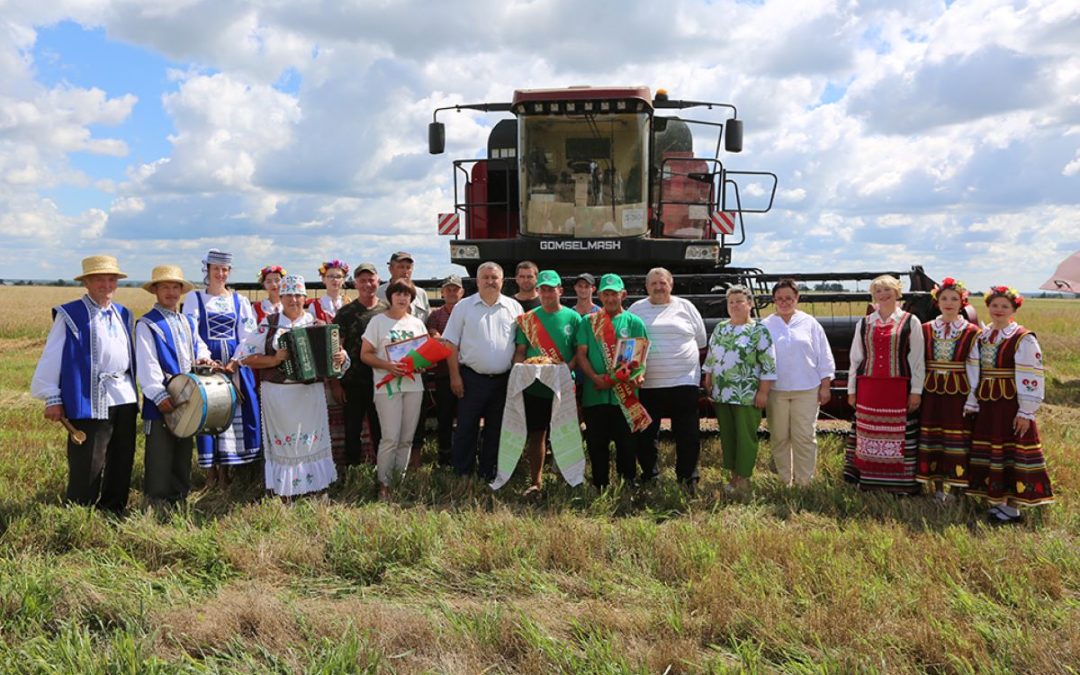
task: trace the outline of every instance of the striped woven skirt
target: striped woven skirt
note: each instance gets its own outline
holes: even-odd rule
[[[926,483],[941,480],[948,485],[966,488],[968,484],[968,462],[970,449],[971,431],[975,419],[971,416],[965,417],[963,411],[966,394],[946,394],[924,393],[920,409],[920,425],[917,456],[917,481]]]
[[[1032,423],[1026,435],[1018,439],[1012,427],[1018,408],[1018,401],[1014,398],[994,401],[981,401],[972,436],[967,493],[986,497],[990,503],[1002,503],[1007,499],[1029,506],[1053,503],[1054,499],[1036,423]]]
[[[858,380],[856,410],[852,432],[848,437],[845,452],[844,479],[862,488],[907,494],[919,490],[915,478],[919,423],[918,413],[908,415],[907,406],[909,380],[905,378],[860,376]]]

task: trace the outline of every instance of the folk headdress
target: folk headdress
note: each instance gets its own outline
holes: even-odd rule
[[[323,262],[318,271],[320,276],[321,277],[325,276],[330,269],[340,269],[344,276],[348,277],[350,267],[343,261],[335,259],[329,261]]]
[[[966,286],[960,281],[952,277],[947,277],[942,280],[940,284],[935,284],[931,291],[931,297],[937,304],[939,296],[942,291],[950,290],[954,291],[960,295],[962,307],[967,304],[970,293]]]
[[[261,284],[265,280],[266,276],[273,273],[278,273],[283,279],[287,274],[287,270],[281,266],[275,265],[268,265],[259,270],[257,277],[257,281]]]
[[[282,296],[287,295],[307,295],[305,279],[300,275],[288,275],[283,278],[280,293]]]
[[[988,291],[985,297],[985,302],[988,307],[993,299],[997,297],[1003,297],[1009,300],[1015,309],[1019,309],[1022,306],[1024,299],[1017,289],[1003,285],[992,286]]]

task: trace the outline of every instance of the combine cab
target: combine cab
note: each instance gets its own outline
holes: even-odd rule
[[[518,90],[509,103],[465,104],[436,109],[429,131],[429,150],[433,155],[445,151],[445,128],[437,116],[444,111],[473,110],[508,114],[490,132],[486,157],[454,160],[454,208],[438,216],[439,234],[451,235],[450,259],[474,276],[481,262],[496,261],[511,275],[518,261],[530,260],[564,274],[616,272],[623,276],[631,295],[644,295],[644,274],[652,267],[662,266],[674,273],[676,293],[697,305],[709,328],[726,315],[725,288],[738,282],[754,290],[758,312],[771,302],[770,285],[781,277],[792,277],[811,287],[841,289],[802,294],[825,326],[838,363],[837,390],[846,386],[847,353],[857,318],[867,312],[866,293],[850,289],[884,272],[777,275],[731,265],[731,249],[746,241],[743,215],[766,213],[772,208],[778,181],[772,172],[730,170],[719,154],[742,152],[742,126],[733,104],[669,99],[662,89],[652,97],[647,87],[573,87],[564,89]],[[908,309],[925,320],[933,311],[928,294],[933,282],[918,267],[896,276],[909,278]],[[695,156],[694,131],[715,150],[711,157]],[[684,118],[675,113],[689,109],[702,114],[703,119]],[[754,204],[742,196],[754,195]]]

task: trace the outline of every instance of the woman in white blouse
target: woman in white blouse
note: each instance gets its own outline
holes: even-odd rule
[[[831,394],[830,384],[835,374],[835,364],[823,327],[814,317],[798,309],[799,293],[795,281],[783,278],[773,287],[772,296],[777,312],[763,320],[763,324],[769,331],[775,348],[777,379],[769,393],[766,410],[773,458],[778,473],[785,484],[808,485],[815,474],[817,455],[816,422],[820,405],[828,404]]]

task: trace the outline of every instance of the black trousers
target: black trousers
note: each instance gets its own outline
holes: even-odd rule
[[[633,435],[619,406],[615,405],[597,405],[584,408],[583,413],[586,426],[585,438],[591,466],[592,484],[599,488],[609,485],[610,471],[610,445],[614,442],[616,451],[615,460],[616,471],[623,481],[631,482],[636,478],[636,449]]]
[[[438,433],[437,431],[439,464],[444,466],[452,464],[452,446],[454,426],[458,407],[458,400],[450,388],[450,381],[448,377],[434,379],[435,387],[436,415],[438,426]]]
[[[82,419],[71,420],[71,424],[88,435],[83,445],[77,445],[68,437],[67,456],[69,473],[66,496],[69,501],[80,505],[94,506],[120,515],[127,507],[135,450],[136,421],[138,406],[134,403],[109,407],[108,420]]]
[[[367,419],[371,438],[373,457],[381,437],[381,429],[374,403],[374,391],[372,382],[343,383],[346,399],[344,407],[345,420],[345,464],[350,465],[363,464],[362,439],[363,420]]]
[[[682,481],[695,481],[699,478],[698,465],[700,450],[700,431],[698,409],[699,387],[691,385],[641,390],[638,397],[652,418],[652,424],[637,435],[637,458],[642,470],[644,479],[649,480],[659,475],[659,431],[661,418],[671,419],[671,427],[676,446],[676,477]]]
[[[150,501],[174,504],[184,501],[191,489],[191,476],[194,447],[194,437],[179,439],[169,431],[162,419],[150,421],[145,444],[144,477],[143,493]]]
[[[479,475],[486,483],[495,479],[498,450],[509,375],[505,373],[493,377],[477,373],[470,368],[462,365],[461,372],[464,388],[464,396],[458,403],[457,429],[453,439],[452,452],[455,471],[460,476],[472,474],[476,460],[480,421],[484,421],[482,440],[479,450]]]

